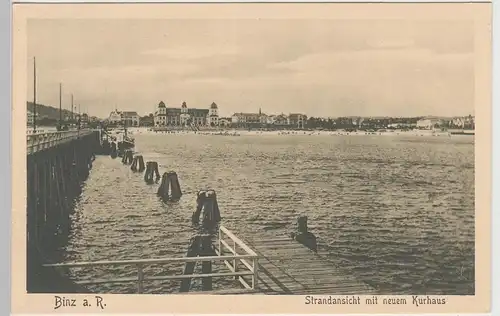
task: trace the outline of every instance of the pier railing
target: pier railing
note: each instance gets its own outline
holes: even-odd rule
[[[67,131],[51,132],[43,133],[29,134],[26,136],[27,144],[27,154],[31,154],[41,150],[47,149],[58,145],[92,133],[94,131],[87,129],[83,130],[75,130]]]
[[[216,249],[217,256],[180,257],[174,258],[141,259],[133,260],[105,261],[46,264],[43,267],[64,268],[70,268],[104,266],[114,267],[121,266],[134,266],[137,272],[136,277],[130,277],[98,280],[82,281],[76,281],[75,283],[81,285],[112,284],[113,283],[137,283],[137,293],[143,293],[144,289],[144,282],[151,281],[159,281],[204,278],[210,277],[215,278],[223,278],[232,277],[238,279],[245,288],[251,290],[257,290],[258,285],[257,281],[258,277],[259,256],[248,246],[225,227],[220,226],[219,231],[218,249]],[[188,275],[148,276],[144,274],[144,268],[148,266],[176,262],[182,264],[189,262],[202,262],[205,261],[224,262],[231,272],[227,273],[195,273]],[[233,255],[223,255],[222,247],[227,248]],[[245,268],[240,271],[237,266],[240,261]],[[251,279],[250,285],[244,279],[245,275]],[[237,252],[242,248],[241,255]]]
[[[232,260],[228,260],[224,259],[223,262],[236,277],[239,282],[247,289],[257,289],[258,275],[258,256],[253,250],[230,231],[223,226],[220,226],[219,231],[218,245],[216,252],[221,259],[225,248],[233,255],[227,257],[233,257]],[[244,266],[245,270],[252,272],[251,284],[248,284],[245,280],[243,276],[238,274],[239,262]],[[251,256],[248,258],[241,257],[238,252],[239,248],[245,254]],[[251,259],[252,263],[251,265],[247,259]]]

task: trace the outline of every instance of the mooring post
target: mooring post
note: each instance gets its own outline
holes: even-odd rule
[[[214,227],[221,220],[220,211],[218,206],[216,194],[214,190],[209,190],[205,193],[206,197],[204,201],[203,212],[203,225],[207,227]]]
[[[167,174],[170,184],[171,190],[170,195],[170,199],[174,201],[176,201],[180,199],[182,195],[182,192],[180,186],[179,180],[176,172],[172,171],[171,171]]]
[[[307,216],[300,216],[297,220],[297,233],[292,233],[292,238],[315,252],[317,252],[317,240],[316,236],[312,233],[308,231],[307,222]]]
[[[131,164],[133,161],[133,152],[130,150],[126,150],[124,154],[123,153],[122,162],[124,164]]]
[[[114,142],[111,143],[110,154],[111,158],[113,159],[117,158],[118,155],[117,150],[117,144]]]
[[[143,157],[144,156],[140,155],[138,157],[138,163],[139,165],[138,170],[139,172],[143,172],[145,170],[145,166]]]
[[[152,168],[154,173],[156,177],[155,179],[156,183],[160,180],[161,177],[159,171],[158,163],[156,162],[152,162]]]
[[[213,228],[221,221],[220,211],[218,206],[217,199],[215,191],[210,189],[211,190],[202,190],[198,192],[197,197],[197,207],[195,211],[192,216],[192,221],[194,225],[199,223],[201,211],[203,210],[202,217],[202,226],[206,228]]]
[[[197,206],[195,212],[193,212],[192,217],[192,223],[196,225],[199,223],[200,215],[203,208],[204,201],[206,196],[205,195],[206,192],[202,190],[200,190],[197,194],[197,198],[196,203],[197,201]]]
[[[138,165],[137,161],[137,157],[136,155],[133,159],[131,166],[131,170],[135,172],[137,172],[137,168],[138,170],[137,165]]]
[[[160,176],[158,168],[158,164],[159,163],[150,161],[146,163],[146,169],[144,177],[145,182],[149,184],[151,184],[155,182],[154,180],[154,176],[156,173],[156,182],[158,182],[160,178]]]
[[[123,142],[118,142],[117,147],[117,154],[119,157],[123,157],[124,153],[124,146]]]
[[[160,185],[158,189],[157,194],[164,202],[169,201],[178,201],[182,195],[178,178],[176,173],[172,171],[168,172],[165,172],[162,177]]]
[[[152,180],[151,167],[151,162],[148,161],[146,164],[146,169],[144,175],[144,181],[149,184],[153,182]]]
[[[161,183],[157,191],[157,194],[164,202],[169,200],[169,183],[168,174],[166,171],[161,178]]]

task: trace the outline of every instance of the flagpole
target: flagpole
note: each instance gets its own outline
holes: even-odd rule
[[[33,64],[34,84],[33,106],[33,131],[35,135],[36,133],[36,114],[37,116],[36,107],[36,57],[33,57]]]
[[[60,83],[59,86],[59,123],[61,129],[62,127],[62,83]]]

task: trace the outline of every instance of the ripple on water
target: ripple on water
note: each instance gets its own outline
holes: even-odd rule
[[[210,187],[216,190],[225,226],[244,235],[270,237],[288,234],[294,228],[296,217],[303,214],[308,215],[310,228],[317,235],[321,252],[347,273],[353,274],[384,293],[445,294],[474,294],[474,141],[437,138],[424,142],[424,138],[400,137],[297,137],[293,136],[224,138],[196,136],[192,135],[137,135],[136,140],[145,159],[158,161],[161,171],[176,170],[185,195],[178,203],[162,204],[156,196],[157,185],[145,185],[141,176],[134,173],[118,159],[98,156],[72,216],[72,232],[64,253],[66,261],[82,261],[183,256],[189,239],[194,233],[190,225],[190,217],[195,207],[195,191]],[[97,268],[75,269],[71,275],[82,280],[134,275],[134,268]],[[156,276],[182,273],[182,265],[164,264],[148,268],[147,273]],[[179,282],[151,282],[146,289],[148,293],[163,293],[178,290]],[[115,293],[134,293],[135,284],[93,286],[93,290]],[[220,280],[213,287],[218,288],[234,284],[233,280]],[[223,269],[215,264],[214,271]]]

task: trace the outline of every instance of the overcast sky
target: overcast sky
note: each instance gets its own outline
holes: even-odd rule
[[[438,115],[449,116],[474,114],[474,29],[471,21],[362,20],[84,20],[63,20],[30,20],[28,24],[28,101],[33,100],[32,57],[37,56],[37,99],[39,103],[58,106],[58,84],[63,82],[63,107],[69,109],[70,93],[74,93],[74,101],[91,114],[104,117],[116,107],[120,110],[136,111],[142,115],[152,112],[161,99],[169,106],[178,106],[186,100],[188,107],[208,108],[215,101],[224,117],[237,112],[251,112],[280,113],[301,112],[311,116],[405,116]]]

